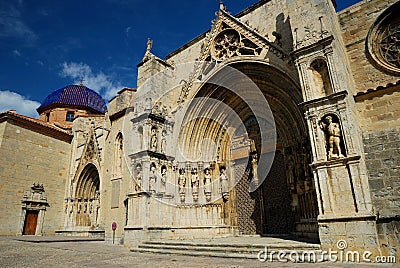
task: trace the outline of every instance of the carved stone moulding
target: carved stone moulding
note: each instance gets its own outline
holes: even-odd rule
[[[366,41],[366,49],[367,55],[372,64],[379,69],[393,74],[400,75],[400,2],[397,2],[387,9],[381,14],[370,28]]]

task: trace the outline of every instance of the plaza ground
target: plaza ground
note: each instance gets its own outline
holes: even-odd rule
[[[48,239],[35,240],[35,236],[31,239],[28,237],[21,241],[21,237],[4,236],[0,238],[0,267],[155,267],[159,268],[164,267],[222,267],[236,268],[253,267],[307,267],[311,266],[316,267],[365,267],[367,264],[357,264],[331,263],[327,262],[318,264],[295,264],[291,263],[267,262],[263,263],[257,260],[234,258],[200,257],[166,254],[155,254],[131,252],[128,248],[118,245],[112,245],[106,244],[102,241],[74,241],[64,242]],[[388,267],[385,265],[368,265],[368,267]]]

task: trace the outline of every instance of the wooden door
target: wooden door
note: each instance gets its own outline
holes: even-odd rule
[[[26,211],[26,214],[24,226],[24,230],[23,235],[35,235],[39,211],[28,211],[30,210]]]

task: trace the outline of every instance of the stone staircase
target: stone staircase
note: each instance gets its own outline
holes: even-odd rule
[[[321,252],[320,245],[310,243],[274,238],[268,238],[248,239],[244,237],[240,239],[236,238],[226,238],[207,240],[174,240],[152,241],[144,241],[136,248],[130,250],[134,252],[164,254],[175,254],[195,256],[212,257],[237,258],[257,259],[260,254],[258,253],[262,252],[261,257],[265,258],[269,261],[278,259],[278,251],[286,251],[286,257],[289,261],[289,254],[292,253],[292,257],[296,259],[296,256],[302,257],[304,253],[314,252],[316,260],[321,258]],[[265,254],[266,248],[267,250],[267,254]],[[306,253],[306,261],[308,255]]]

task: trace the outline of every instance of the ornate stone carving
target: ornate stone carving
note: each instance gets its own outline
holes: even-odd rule
[[[220,61],[236,55],[259,56],[263,48],[270,49],[269,51],[282,60],[291,65],[292,63],[292,57],[278,46],[272,43],[254,29],[251,28],[243,23],[238,19],[232,16],[223,10],[221,10],[217,13],[217,17],[213,22],[211,30],[207,35],[201,47],[200,54],[192,72],[190,73],[189,77],[182,86],[180,97],[179,97],[177,102],[181,103],[186,99],[191,88],[195,80],[202,76],[204,71],[209,70],[209,66],[205,68],[204,61],[210,60],[210,54],[216,60]]]
[[[378,41],[379,50],[382,57],[385,61],[396,68],[400,68],[400,22],[399,20],[398,25],[394,25],[390,24],[384,29]]]
[[[374,64],[379,68],[396,74],[400,74],[400,19],[399,15],[400,9],[400,4],[394,4],[381,14],[374,23],[369,32],[366,40],[367,50],[367,54]]]
[[[299,33],[298,29],[295,30],[296,34],[296,41],[295,48],[298,49],[314,44],[323,39],[331,35],[330,34],[327,30],[324,29],[323,24],[322,17],[319,17],[319,23],[312,24],[308,25],[303,28],[303,32],[301,33],[303,36],[299,38]]]
[[[222,31],[214,38],[213,42],[213,46],[211,52],[214,59],[220,60],[224,60],[231,57],[235,56],[246,55],[253,55],[258,56],[260,53],[262,48],[259,47],[248,39],[244,38],[235,30],[231,28],[229,28]]]

